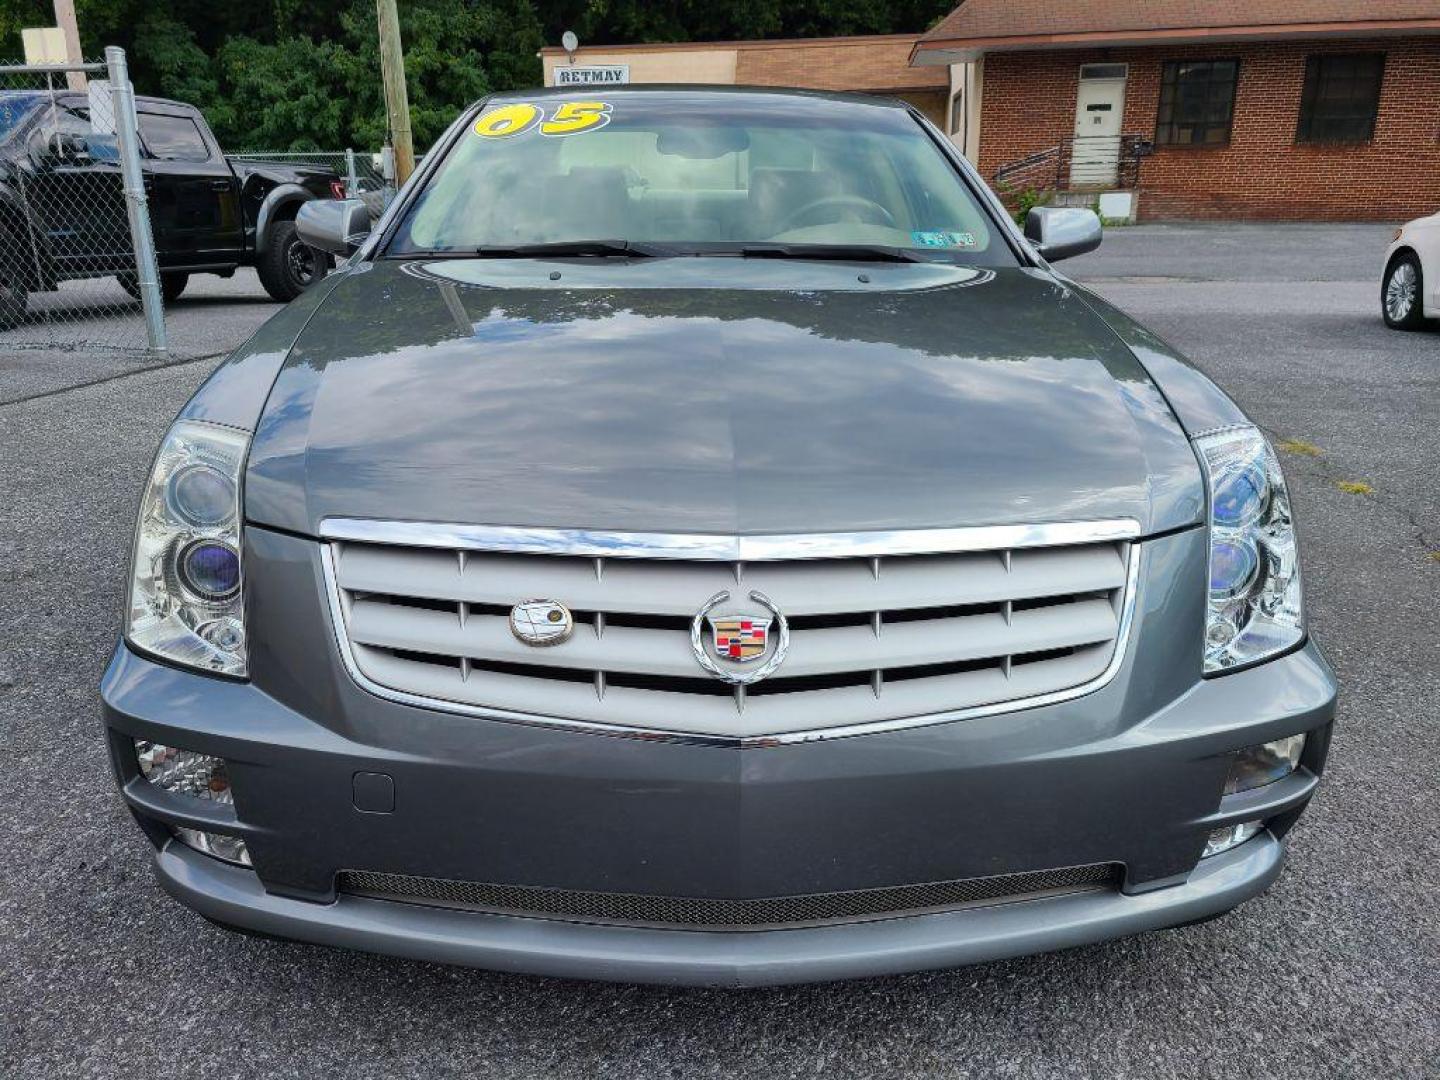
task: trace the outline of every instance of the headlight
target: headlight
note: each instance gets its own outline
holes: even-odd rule
[[[240,472],[250,437],[245,432],[201,422],[181,421],[171,429],[158,455],[142,499],[135,543],[126,636],[136,647],[176,663],[243,678],[247,671],[240,555]]]
[[[1291,648],[1303,638],[1302,596],[1297,546],[1289,499],[1279,462],[1266,440],[1253,428],[1235,428],[1196,439],[1209,473],[1210,505],[1209,600],[1204,665],[1207,675],[1250,664]]]

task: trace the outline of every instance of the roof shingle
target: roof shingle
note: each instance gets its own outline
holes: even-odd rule
[[[921,42],[988,40],[1049,35],[1196,30],[1210,28],[1256,28],[1358,22],[1369,23],[1440,18],[1440,0],[966,0],[921,38]]]
[[[768,49],[765,42],[758,42],[738,51],[736,80],[739,84],[782,85],[814,89],[891,91],[911,89],[949,89],[949,75],[944,69],[910,67],[909,58],[916,39],[908,36],[899,39],[875,40],[839,38],[802,43],[782,42]]]

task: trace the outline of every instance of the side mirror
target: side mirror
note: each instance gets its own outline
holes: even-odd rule
[[[66,162],[88,157],[88,143],[82,135],[57,131],[50,136],[46,150],[49,157],[57,161]]]
[[[362,200],[317,200],[309,201],[301,205],[296,216],[296,227],[300,239],[311,247],[343,258],[353,254],[369,235],[371,227],[369,209]]]
[[[1102,243],[1103,229],[1099,217],[1091,210],[1080,208],[1035,207],[1028,212],[1023,233],[1037,249],[1042,258],[1050,262],[1055,262],[1094,250]]]

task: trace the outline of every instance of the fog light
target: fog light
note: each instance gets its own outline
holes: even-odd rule
[[[177,839],[196,850],[226,862],[247,867],[251,866],[251,861],[244,839],[237,837],[176,826],[175,831]]]
[[[1240,750],[1235,756],[1222,793],[1229,795],[1264,786],[1282,779],[1297,769],[1307,736],[1301,734]]]
[[[166,791],[219,803],[232,804],[233,798],[224,759],[136,739],[135,746],[137,759],[141,773],[148,782]]]
[[[1201,857],[1206,858],[1227,851],[1252,838],[1263,828],[1263,822],[1253,821],[1220,828],[1211,832]]]

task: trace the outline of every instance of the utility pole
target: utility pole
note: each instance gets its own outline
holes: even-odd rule
[[[84,63],[79,40],[78,27],[73,0],[54,0],[56,24],[63,32],[66,46],[67,64],[78,65]],[[87,88],[86,75],[80,71],[68,71],[66,75],[68,87],[71,91],[85,92]]]
[[[411,124],[396,0],[377,0],[378,29],[383,83],[388,119],[395,159],[395,173],[397,186],[403,185],[414,170],[414,156],[411,132]]]

